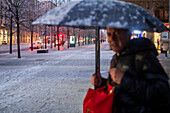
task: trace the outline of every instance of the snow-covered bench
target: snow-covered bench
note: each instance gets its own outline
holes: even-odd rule
[[[38,48],[37,53],[48,53],[48,49],[39,49]]]

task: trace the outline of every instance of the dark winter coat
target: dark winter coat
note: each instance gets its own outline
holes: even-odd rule
[[[168,77],[164,70],[160,64],[156,56],[158,55],[158,54],[154,45],[151,41],[145,38],[140,38],[142,39],[135,39],[131,41],[130,47],[125,50],[121,53],[119,57],[115,55],[113,57],[111,63],[111,68],[117,68],[124,72],[125,72],[124,77],[123,77],[120,85],[116,85],[114,101],[114,106],[116,106],[116,113],[170,113],[169,109],[170,109],[169,103],[170,97],[170,87],[168,83]],[[113,85],[110,75],[108,79],[111,85],[112,83]]]

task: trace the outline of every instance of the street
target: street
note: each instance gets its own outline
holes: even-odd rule
[[[94,43],[89,45],[83,46],[75,48],[71,48],[64,50],[60,51],[56,51],[55,48],[49,49],[49,53],[38,53],[35,51],[30,52],[26,51],[21,51],[21,59],[17,59],[17,51],[12,54],[0,54],[0,112],[3,113],[83,113],[83,100],[87,92],[88,88],[93,88],[90,82],[91,74],[95,72],[95,47]],[[103,77],[107,77],[108,72],[111,58],[114,53],[109,48],[107,43],[101,45],[101,73]],[[160,61],[169,75],[170,75],[169,69],[170,65],[170,58],[166,59],[164,58],[164,54],[160,54],[158,57]]]
[[[10,53],[10,45],[9,44],[7,45],[0,45],[0,54],[5,53]],[[31,48],[29,47],[31,47],[30,44],[31,43],[23,43],[21,44],[20,45],[20,51],[31,51]],[[17,44],[13,44],[12,47],[12,52],[17,52],[18,50]],[[47,48],[51,48],[51,45],[49,44],[47,44]],[[42,44],[43,47],[41,48],[45,48],[45,46],[46,45]],[[67,48],[66,45],[63,45],[64,48]],[[33,51],[37,51],[38,50],[34,48]],[[54,44],[53,47],[54,49]],[[61,49],[61,46],[60,47]]]
[[[39,54],[34,51],[33,52],[23,51],[21,53],[21,59],[17,59],[17,51],[12,54],[0,54],[0,109],[1,113],[39,113],[37,112],[46,113],[82,113],[82,106],[83,100],[87,91],[89,87],[93,87],[91,86],[90,81],[91,74],[95,72],[95,60],[94,43],[93,45],[89,45],[76,48],[71,48],[67,50],[59,51],[49,50],[49,53],[41,53]],[[102,48],[101,55],[101,73],[105,76],[107,76],[107,71],[109,68],[109,63],[113,52],[104,46],[100,48]]]
[[[93,79],[100,72],[103,78],[107,78],[109,75],[109,80],[105,80],[108,83],[114,82],[119,89],[115,88],[107,92],[112,92],[116,93],[114,97],[116,106],[112,106],[112,111],[120,112],[127,111],[138,111],[159,112],[160,110],[168,111],[166,101],[169,94],[167,86],[168,85],[165,71],[170,78],[170,33],[168,33],[170,30],[170,0],[0,0],[0,89],[0,113],[83,113],[83,101],[89,88],[94,88],[93,83],[97,86],[104,85],[103,79]],[[91,85],[91,77],[96,71],[97,73],[92,80]],[[158,60],[154,58],[158,50]],[[88,107],[87,112],[93,110]],[[112,57],[116,52],[117,56]],[[113,59],[110,66],[110,60]],[[166,86],[163,82],[166,81]],[[170,79],[168,81],[170,86]],[[154,53],[148,53],[152,51]],[[159,61],[162,66],[159,65]],[[165,99],[160,97],[166,97]]]

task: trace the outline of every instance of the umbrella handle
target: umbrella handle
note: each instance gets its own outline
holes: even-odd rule
[[[99,88],[101,86],[102,82],[102,78],[100,72],[100,68],[98,67],[96,67],[96,70],[95,77],[96,75],[95,79],[97,83],[98,86],[95,86],[95,89]]]
[[[100,86],[101,84],[101,80],[100,67],[100,29],[98,26],[96,29],[96,33],[95,37],[96,35],[95,40],[96,40],[95,43],[95,58],[96,68],[95,66],[96,70],[95,71],[96,79],[98,79],[97,82],[98,84],[98,81]],[[97,89],[96,85],[95,88],[96,89]]]

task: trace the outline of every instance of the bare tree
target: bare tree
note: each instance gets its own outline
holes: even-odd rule
[[[7,12],[11,14],[13,17],[17,27],[17,40],[18,54],[18,58],[21,58],[20,49],[20,36],[19,38],[20,34],[20,24],[22,20],[21,19],[23,15],[24,11],[23,12],[25,2],[27,0],[1,0],[3,4],[1,4],[1,8],[2,10]]]
[[[36,0],[28,0],[30,1],[26,3],[28,4],[24,4],[27,6],[24,10],[24,15],[23,13],[22,21],[21,25],[27,28],[31,33],[31,51],[33,51],[33,40],[34,26],[32,23],[34,21],[40,16],[44,13],[45,13],[45,11],[41,9],[44,9],[38,5],[40,5],[38,1]]]
[[[51,0],[51,2],[53,2],[58,7],[63,4],[62,3],[70,2],[70,0]],[[59,30],[59,26],[57,26],[57,35],[56,35],[59,43],[59,34],[58,33],[60,32],[58,30]],[[69,34],[69,31],[67,32],[67,40],[69,40],[69,36],[68,35]],[[58,50],[59,50],[59,44],[58,44]],[[69,47],[69,43],[68,43],[68,47]],[[69,28],[66,29],[69,30]],[[57,40],[54,40],[54,42]],[[56,47],[56,44],[55,44]],[[56,38],[55,38],[56,39]]]
[[[0,19],[2,20],[0,20],[3,25],[3,29],[10,29],[10,51],[9,51],[11,55],[12,53],[12,34],[15,32],[11,32],[14,30],[12,30],[13,26],[13,17],[12,13],[8,12],[8,8],[9,9],[7,5],[5,4],[4,0],[0,0]]]

